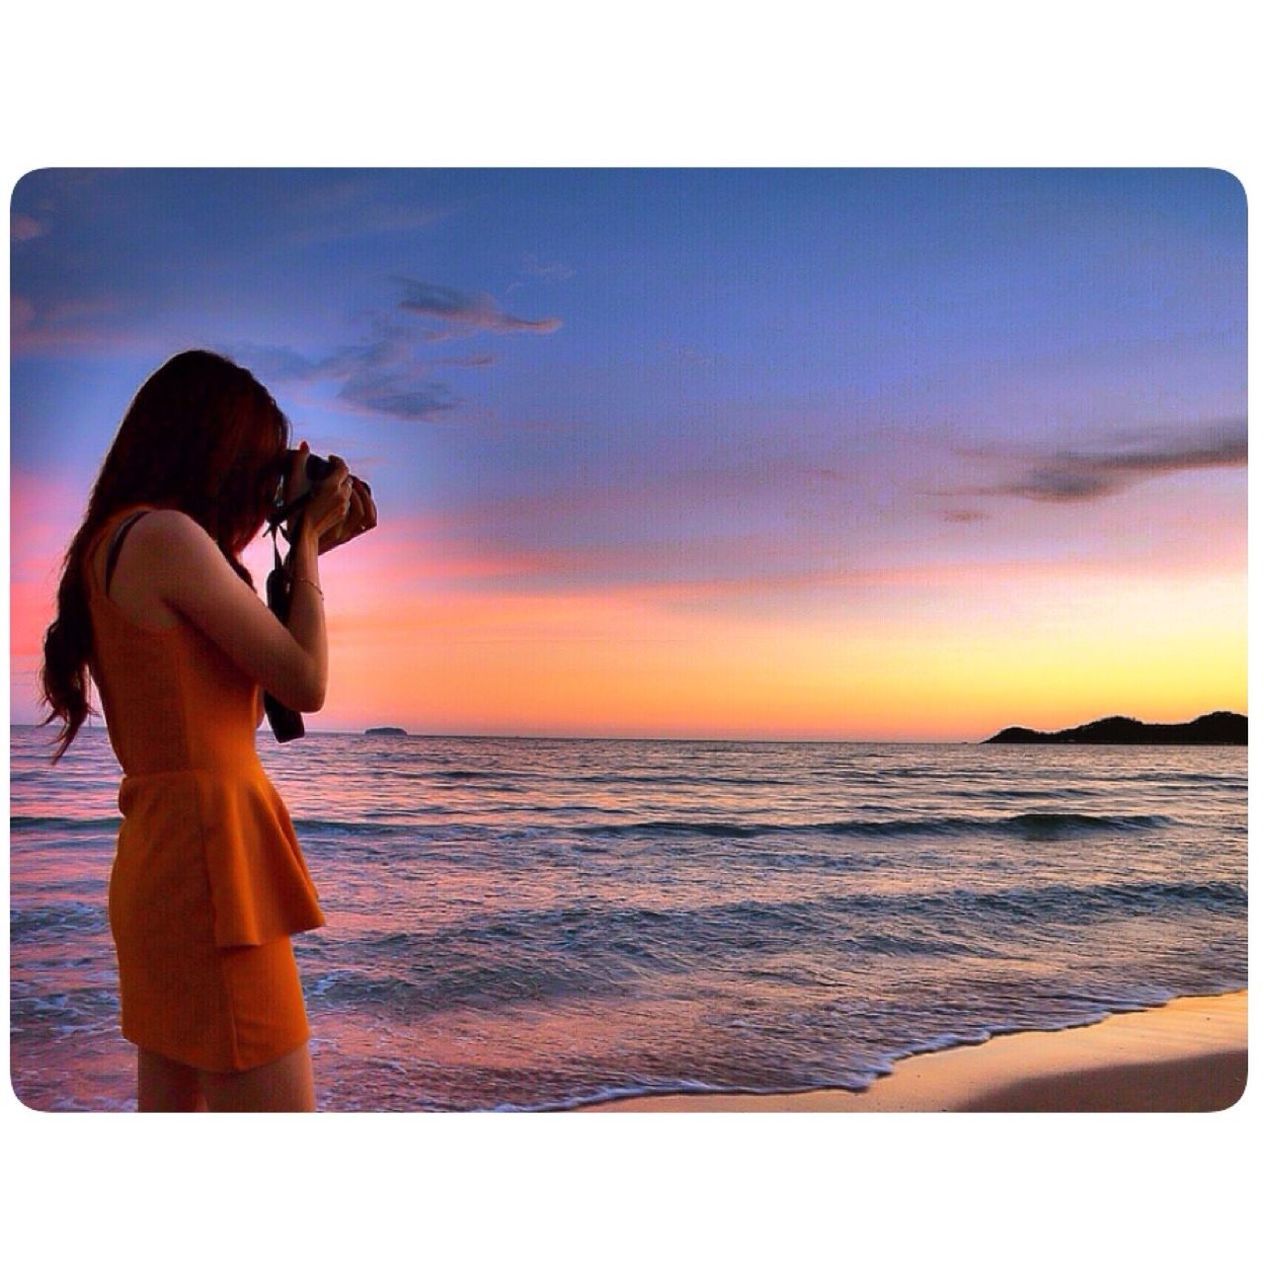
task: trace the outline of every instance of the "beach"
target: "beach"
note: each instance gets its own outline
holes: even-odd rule
[[[733,1112],[1192,1112],[1228,1109],[1243,1095],[1247,1072],[1247,990],[1220,996],[1182,998],[1146,1011],[1114,1015],[1094,1024],[1055,1032],[1026,1032],[997,1036],[981,1044],[910,1056],[897,1062],[892,1072],[863,1091],[836,1089],[770,1094],[673,1094],[609,1102],[585,1108],[600,1111]]]

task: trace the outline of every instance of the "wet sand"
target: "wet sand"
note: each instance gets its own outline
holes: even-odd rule
[[[604,1112],[1190,1112],[1230,1108],[1244,1093],[1247,1057],[1247,991],[1222,996],[1182,998],[1152,1010],[1112,1016],[1092,1025],[1055,1032],[1032,1032],[997,1036],[982,1044],[911,1056],[896,1063],[892,1073],[863,1091],[832,1089],[782,1094],[678,1094],[633,1098],[584,1108]]]

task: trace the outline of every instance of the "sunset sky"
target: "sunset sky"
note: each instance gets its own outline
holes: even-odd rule
[[[168,355],[195,345],[225,352],[259,375],[315,451],[338,453],[373,485],[380,528],[321,560],[332,654],[327,706],[308,728],[348,730],[393,723],[421,733],[975,741],[1008,724],[1056,728],[1118,713],[1164,722],[1246,705],[1246,203],[1236,179],[1217,171],[547,170],[34,172],[12,193],[11,719],[36,720],[35,671],[64,550],[129,397]],[[271,547],[253,546],[246,558],[261,590]]]

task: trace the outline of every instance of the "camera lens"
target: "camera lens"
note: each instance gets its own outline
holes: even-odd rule
[[[307,461],[306,470],[307,477],[310,482],[318,482],[329,476],[333,468],[332,463],[314,454],[309,454]]]

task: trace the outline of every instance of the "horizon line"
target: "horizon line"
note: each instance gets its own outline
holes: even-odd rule
[[[968,737],[954,738],[808,737],[766,737],[650,736],[516,733],[417,732],[404,729],[402,735],[424,739],[493,740],[618,741],[667,742],[697,742],[750,744],[975,744],[977,739]],[[357,736],[369,735],[365,729],[341,729],[307,728],[304,736],[342,735]],[[10,721],[10,728],[39,728],[45,726],[39,723]],[[92,724],[91,730],[108,730],[106,723]],[[79,731],[88,731],[90,726],[86,722]],[[383,724],[372,727],[399,727]]]
[[[824,737],[644,736],[520,733],[415,732],[403,729],[401,735],[429,740],[517,740],[665,742],[728,744],[830,744],[979,745],[989,743],[990,737],[925,738],[905,737]],[[309,728],[304,735],[328,735],[369,736],[366,729],[341,729]],[[1190,723],[1211,714],[1234,714],[1249,719],[1248,711],[1212,710],[1203,712],[1190,720],[1175,721],[1175,726]],[[19,723],[11,721],[10,728],[39,728],[46,725],[39,723]],[[1129,716],[1111,715],[1072,726],[1077,727],[1111,718],[1133,718]],[[1172,726],[1172,721],[1136,721],[1150,725]],[[996,730],[992,735],[1017,727],[1026,725],[1010,724]],[[371,727],[401,727],[393,724],[376,724]],[[108,731],[108,724],[90,725]]]

